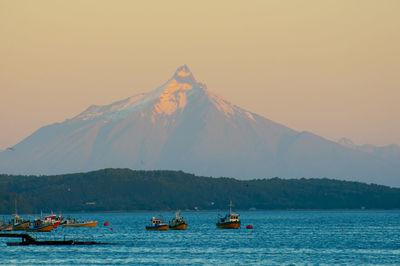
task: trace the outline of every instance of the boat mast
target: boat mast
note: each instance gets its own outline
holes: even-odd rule
[[[15,215],[17,215],[17,198],[15,198]]]
[[[230,199],[230,206],[229,204],[230,208],[229,214],[233,213],[232,212],[232,201]]]

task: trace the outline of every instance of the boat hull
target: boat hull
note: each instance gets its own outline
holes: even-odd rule
[[[173,226],[169,226],[169,229],[172,230],[186,230],[187,226],[187,224],[185,223],[181,223],[183,224],[178,224]]]
[[[224,223],[217,223],[216,226],[217,228],[222,229],[236,229],[240,228],[241,223],[239,222],[226,222]]]
[[[80,223],[72,224],[63,224],[62,227],[96,227],[98,223],[97,221],[93,221],[93,222]]]
[[[14,231],[20,231],[24,230],[23,231],[27,229],[30,225],[30,221],[26,221],[28,222],[24,222],[17,225],[14,225],[12,229]]]
[[[146,226],[146,230],[151,231],[162,231],[170,229],[168,228],[170,227],[166,224],[167,225],[151,226]]]
[[[57,221],[53,223],[54,228],[56,228],[60,225],[60,221]]]
[[[33,228],[27,228],[26,231],[31,232],[50,232],[54,229],[54,225],[52,224],[48,224],[50,225],[41,226],[43,227]]]
[[[0,231],[12,231],[13,227],[11,224],[6,224],[8,225],[5,225],[1,227],[0,226]]]

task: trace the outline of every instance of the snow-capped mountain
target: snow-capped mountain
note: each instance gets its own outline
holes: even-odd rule
[[[400,186],[400,169],[399,164],[388,162],[372,154],[341,145],[308,132],[299,132],[243,109],[208,90],[204,83],[198,83],[186,65],[178,68],[174,75],[164,85],[149,93],[141,94],[104,106],[92,106],[77,116],[62,122],[43,127],[16,145],[13,151],[0,152],[0,172],[19,174],[56,174],[78,172],[111,167],[123,167],[135,169],[162,169],[181,170],[201,175],[234,177],[243,179],[273,177],[326,177]]]

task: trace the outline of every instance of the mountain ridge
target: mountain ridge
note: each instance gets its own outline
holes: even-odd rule
[[[337,142],[340,144],[344,146],[352,149],[357,150],[371,154],[384,160],[388,160],[392,162],[393,163],[399,163],[400,161],[400,146],[396,144],[385,145],[383,146],[378,146],[370,144],[366,144],[358,145],[356,144],[351,140],[347,138],[342,138]]]

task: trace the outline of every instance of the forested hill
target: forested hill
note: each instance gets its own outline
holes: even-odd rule
[[[242,181],[230,178],[219,178],[201,177],[179,171],[135,171],[128,169],[106,169],[85,173],[50,176],[32,176],[0,175],[0,214],[12,214],[15,207],[14,203],[17,198],[18,213],[24,213],[80,211],[122,211],[145,210],[217,210],[226,209],[230,199],[234,204],[236,210],[243,210],[253,208],[262,209],[400,209],[400,189],[377,185],[326,179],[281,179],[277,178]]]

